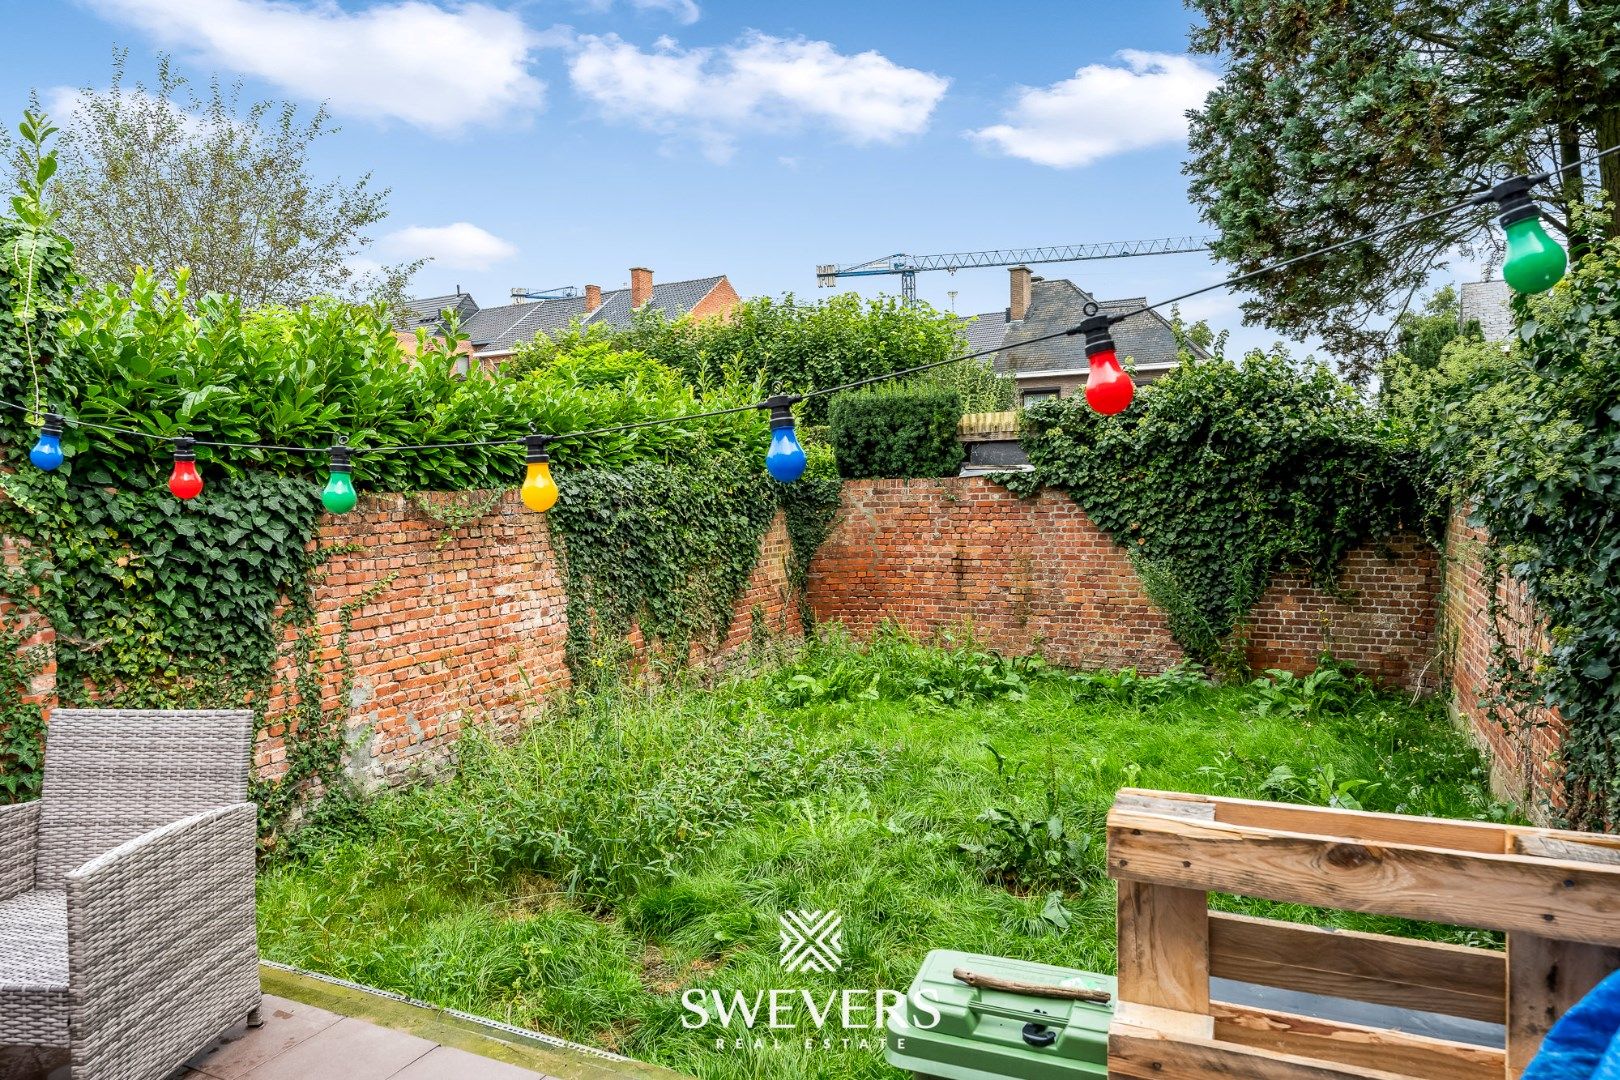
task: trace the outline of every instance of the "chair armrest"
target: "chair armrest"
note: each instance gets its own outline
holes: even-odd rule
[[[33,889],[40,813],[40,803],[36,800],[18,804],[0,805],[0,902]]]
[[[76,1079],[165,1077],[210,1040],[258,1006],[260,995],[255,916],[256,807],[249,802],[211,809],[158,828],[89,861],[66,875],[72,1052]]]

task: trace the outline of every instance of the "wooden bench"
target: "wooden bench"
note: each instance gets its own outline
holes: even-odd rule
[[[1140,1080],[1212,1077],[1270,1080],[1517,1080],[1554,1020],[1620,963],[1620,837],[1128,789],[1121,790],[1108,817],[1108,866],[1118,884],[1119,1000],[1109,1039],[1109,1075]],[[1212,1001],[1211,977],[1505,1024],[1506,1050]],[[1207,894],[1212,891],[1334,909],[1381,914],[1506,932],[1507,952],[1328,929],[1208,911]]]

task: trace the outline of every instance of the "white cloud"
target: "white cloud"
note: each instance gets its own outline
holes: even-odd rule
[[[828,42],[778,38],[754,32],[725,47],[684,49],[665,36],[648,51],[612,35],[578,37],[569,67],[573,86],[610,116],[659,132],[696,138],[711,158],[728,158],[739,135],[748,131],[786,131],[817,122],[857,143],[890,142],[924,131],[950,80],[896,63],[874,50],[846,56]]]
[[[539,42],[517,15],[483,3],[464,3],[449,9],[423,0],[393,0],[348,11],[328,0],[88,0],[105,17],[140,29],[159,41],[229,70],[262,79],[297,97],[328,102],[336,114],[399,120],[442,134],[536,110],[543,105],[545,85],[526,71],[529,55]]]
[[[701,12],[698,4],[693,0],[631,0],[632,5],[639,10],[659,11],[666,12],[682,24],[689,25],[696,22],[700,18]]]
[[[689,25],[696,22],[701,16],[701,9],[696,0],[629,0],[630,5],[637,10],[666,13],[683,25]],[[616,0],[580,0],[580,5],[584,8],[599,13],[610,11],[614,6]]]
[[[509,259],[517,254],[517,248],[512,244],[469,222],[456,222],[445,226],[411,226],[389,233],[378,240],[375,246],[379,252],[403,260],[431,258],[438,267],[452,269],[485,270],[495,263]]]
[[[1008,155],[1059,168],[1084,166],[1114,154],[1185,139],[1187,110],[1198,107],[1219,82],[1218,74],[1185,56],[1125,49],[1117,54],[1124,66],[1096,64],[1080,68],[1073,77],[1044,88],[1020,87],[1015,105],[1007,111],[1002,122],[968,134]]]

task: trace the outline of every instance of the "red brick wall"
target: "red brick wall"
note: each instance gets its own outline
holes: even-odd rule
[[[56,703],[56,665],[54,648],[56,637],[55,629],[41,613],[31,610],[21,610],[10,600],[0,599],[0,622],[9,627],[14,625],[23,634],[18,648],[24,651],[38,649],[43,651],[43,665],[22,696],[23,703],[42,705],[47,713]],[[24,553],[23,542],[10,537],[0,537],[0,562],[13,569],[20,564]]]
[[[1037,649],[1057,664],[1160,670],[1182,658],[1161,612],[1149,601],[1124,552],[1066,496],[1050,490],[1023,501],[983,478],[847,482],[838,523],[811,565],[810,594],[817,619],[840,620],[860,636],[887,618],[922,636],[968,623],[982,640],[997,649],[1024,652]],[[1396,685],[1414,687],[1429,676],[1439,572],[1435,555],[1415,539],[1400,539],[1387,557],[1370,549],[1351,553],[1341,586],[1344,598],[1331,597],[1294,574],[1279,577],[1254,608],[1250,659],[1256,666],[1308,671],[1323,648]]]
[[[570,684],[565,659],[566,599],[545,516],[526,511],[513,490],[487,514],[455,531],[423,514],[406,496],[367,496],[351,514],[324,517],[318,541],[322,547],[356,547],[332,556],[315,591],[323,651],[324,707],[337,708],[341,672],[337,647],[342,607],[355,604],[347,653],[354,667],[348,714],[350,770],[366,782],[398,782],[419,767],[430,768],[442,762],[465,725],[489,723],[502,727],[518,722],[554,691]],[[764,540],[761,559],[719,653],[749,641],[756,605],[774,633],[797,633],[797,618],[786,592],[786,528],[778,520]],[[286,771],[286,724],[292,714],[294,666],[290,633],[254,759],[261,776],[272,779]],[[481,501],[487,493],[428,496],[457,506]]]
[[[1454,707],[1458,715],[1489,752],[1493,762],[1493,785],[1499,794],[1513,798],[1535,812],[1544,799],[1562,803],[1556,760],[1564,732],[1563,720],[1556,711],[1522,706],[1493,710],[1492,650],[1497,636],[1490,623],[1481,555],[1486,534],[1467,524],[1466,513],[1457,512],[1448,523],[1441,623],[1442,650],[1449,667]],[[1545,646],[1542,624],[1522,586],[1506,574],[1496,588],[1500,606],[1500,635],[1521,658],[1535,656]]]
[[[1440,557],[1431,545],[1413,536],[1399,536],[1380,549],[1366,546],[1348,553],[1335,596],[1312,586],[1306,575],[1294,572],[1278,575],[1254,607],[1248,630],[1248,661],[1255,670],[1278,668],[1298,672],[1310,671],[1324,651],[1350,662],[1387,685],[1432,691],[1441,683],[1435,651],[1437,600],[1440,583]]]

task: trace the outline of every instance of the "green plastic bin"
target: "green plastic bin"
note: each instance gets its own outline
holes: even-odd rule
[[[1112,996],[1117,991],[1114,977],[1043,964],[937,949],[928,954],[907,995],[904,1019],[896,1012],[888,1017],[885,1056],[890,1064],[921,1076],[955,1080],[1103,1078],[1107,1076],[1107,1041],[1113,1005],[1064,1000],[967,986],[953,978],[955,968],[1022,982],[1104,990]],[[918,995],[926,989],[940,1015],[937,1024],[924,1028],[933,1018],[916,1006]]]

